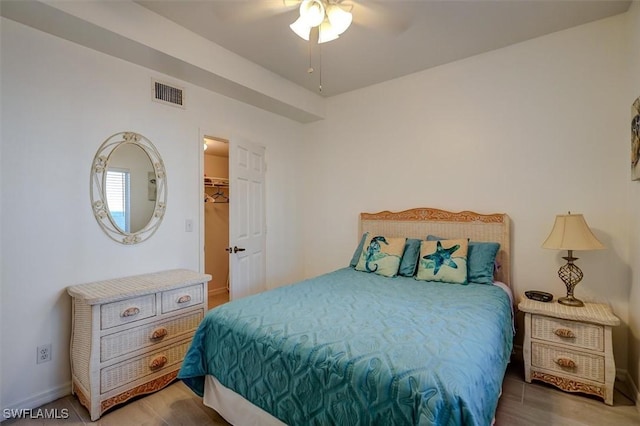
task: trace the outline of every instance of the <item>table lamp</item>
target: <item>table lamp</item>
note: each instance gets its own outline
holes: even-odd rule
[[[565,215],[557,215],[555,221],[553,228],[550,234],[542,245],[543,248],[561,250],[568,250],[568,255],[562,258],[568,262],[558,270],[558,275],[565,285],[567,290],[567,295],[558,299],[558,303],[571,306],[580,307],[584,305],[582,301],[574,297],[574,289],[583,277],[583,273],[574,261],[579,259],[572,256],[574,250],[593,250],[604,249],[604,246],[594,235],[587,224],[582,214],[573,214],[569,213]]]

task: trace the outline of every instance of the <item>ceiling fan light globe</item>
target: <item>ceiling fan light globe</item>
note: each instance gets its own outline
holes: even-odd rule
[[[337,33],[337,34],[341,34],[348,29],[352,22],[352,14],[349,12],[342,9],[337,5],[330,5],[327,9],[327,16],[330,23],[333,28]]]
[[[319,29],[318,44],[325,43],[339,38],[339,33],[335,29],[330,23],[330,22],[326,20],[320,25]]]
[[[299,17],[295,22],[290,25],[291,30],[300,37],[308,42],[310,35],[311,29],[302,17]]]
[[[315,27],[319,25],[323,22],[325,15],[325,9],[323,3],[319,0],[303,0],[300,6],[300,17],[304,19],[307,26],[311,27]]]

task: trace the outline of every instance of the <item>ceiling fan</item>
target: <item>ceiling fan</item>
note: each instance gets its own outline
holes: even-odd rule
[[[309,42],[309,65],[307,69],[308,74],[317,75],[319,80],[318,89],[322,93],[322,56],[321,49],[312,49],[312,45],[317,41],[318,45],[335,40],[349,28],[352,24],[377,31],[382,31],[396,35],[405,31],[409,26],[409,21],[401,8],[397,6],[402,2],[393,2],[378,0],[319,0],[254,0],[252,1],[233,1],[218,4],[217,13],[220,18],[227,21],[246,24],[285,15],[290,16],[289,27],[297,35],[304,40]],[[317,56],[317,74],[316,67],[312,65],[312,57],[315,52]]]
[[[335,0],[259,0],[261,1],[228,2],[229,8],[223,19],[248,22],[264,19],[277,15],[290,14],[292,23],[290,27],[292,31],[305,40],[310,40],[310,29],[318,29],[318,43],[324,43],[338,38],[351,24],[379,31],[395,34],[404,32],[409,26],[408,19],[393,12],[398,10],[397,5],[387,1]]]
[[[308,41],[311,33],[312,28],[318,27],[318,42],[319,44],[331,41],[336,39],[349,28],[352,22],[353,17],[351,12],[352,6],[344,5],[338,0],[302,0],[299,9],[299,16],[297,20],[289,26],[292,31],[304,40]]]

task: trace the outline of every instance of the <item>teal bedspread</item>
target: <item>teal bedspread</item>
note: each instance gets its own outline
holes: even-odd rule
[[[202,397],[205,375],[213,375],[224,385],[289,425],[490,425],[496,408],[503,378],[512,348],[511,306],[507,294],[497,286],[475,284],[461,285],[426,282],[403,277],[389,278],[345,268],[310,280],[241,299],[218,307],[208,312],[196,333],[178,376],[195,392]]]

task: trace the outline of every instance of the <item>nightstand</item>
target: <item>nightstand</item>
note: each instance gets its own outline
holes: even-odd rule
[[[554,301],[545,303],[528,299],[524,296],[518,306],[519,310],[525,313],[525,333],[523,349],[525,368],[525,379],[529,384],[533,380],[539,380],[553,385],[568,392],[580,392],[597,396],[603,398],[606,404],[612,405],[615,376],[616,372],[612,346],[612,326],[618,326],[620,321],[612,312],[609,306],[605,304],[585,302],[584,307],[565,306]]]

